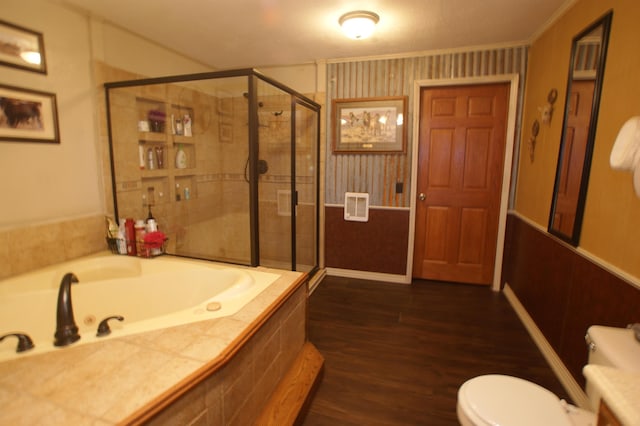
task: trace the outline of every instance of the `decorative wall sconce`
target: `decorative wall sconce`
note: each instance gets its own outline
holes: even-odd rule
[[[539,133],[540,125],[538,120],[536,119],[533,124],[532,127],[531,132],[531,136],[528,141],[529,153],[531,163],[534,163],[535,153],[536,139]]]
[[[633,184],[636,195],[640,198],[640,116],[634,116],[625,122],[618,134],[610,155],[610,165],[613,170],[620,170],[629,171],[633,173]]]
[[[547,97],[547,104],[539,108],[541,115],[541,119],[543,124],[549,124],[551,121],[554,109],[553,106],[557,99],[558,93],[556,88],[550,90]]]

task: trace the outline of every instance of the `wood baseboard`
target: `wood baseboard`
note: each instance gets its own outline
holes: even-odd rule
[[[324,359],[312,343],[306,342],[295,361],[280,382],[255,423],[260,426],[281,426],[299,424],[303,420],[309,403],[321,379],[324,363]]]

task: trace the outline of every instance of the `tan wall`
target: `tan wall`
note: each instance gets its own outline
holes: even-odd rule
[[[640,236],[640,199],[634,195],[631,173],[614,171],[609,166],[609,157],[617,132],[625,121],[632,116],[640,114],[640,56],[635,53],[640,42],[638,27],[640,20],[640,3],[633,0],[579,0],[571,9],[533,43],[530,51],[523,120],[523,126],[515,208],[517,212],[545,228],[548,221],[560,141],[572,38],[610,9],[614,11],[593,157],[580,244],[580,248],[635,277],[640,277],[640,251],[637,246]],[[527,143],[533,121],[540,118],[538,108],[545,104],[548,91],[554,87],[560,93],[551,125],[542,125],[537,141],[534,162],[530,161]]]
[[[0,65],[0,84],[54,93],[57,98],[60,144],[48,144],[17,142],[0,142],[0,191],[2,198],[0,212],[0,230],[50,222],[63,218],[72,219],[100,213],[103,209],[102,187],[100,175],[96,173],[99,160],[95,138],[94,103],[91,83],[90,48],[86,19],[75,13],[45,2],[13,0],[2,1],[2,19],[25,27],[43,34],[47,68],[46,75]]]

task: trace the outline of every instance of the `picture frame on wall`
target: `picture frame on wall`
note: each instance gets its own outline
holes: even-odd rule
[[[4,21],[0,20],[0,65],[46,74],[47,73],[43,34],[5,21]]]
[[[0,85],[0,141],[23,142],[60,143],[56,99],[56,94],[10,86]]]
[[[406,127],[404,123],[406,116],[406,108],[407,98],[403,96],[393,97],[359,98],[355,99],[336,99],[332,103],[334,121],[333,126],[333,153],[404,153],[406,149]]]

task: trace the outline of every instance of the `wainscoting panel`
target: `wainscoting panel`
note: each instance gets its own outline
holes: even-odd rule
[[[502,283],[508,284],[578,383],[585,385],[581,370],[587,362],[588,353],[584,337],[590,324],[623,327],[630,323],[640,321],[640,289],[591,260],[551,235],[535,227],[513,214],[508,214],[505,247],[505,255],[502,273]]]
[[[369,208],[369,222],[344,221],[343,207],[331,206],[325,206],[326,233],[325,238],[325,262],[327,267],[360,271],[405,275],[407,266],[407,257],[409,213],[409,209],[381,209]]]

